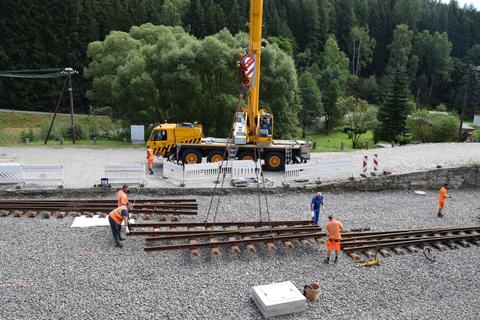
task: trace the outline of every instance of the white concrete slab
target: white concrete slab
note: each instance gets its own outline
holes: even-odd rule
[[[100,216],[94,216],[90,218],[85,216],[78,216],[80,217],[75,217],[75,218],[71,226],[71,228],[79,228],[94,227],[105,226],[109,226],[108,216],[104,218],[98,217]],[[134,223],[134,219],[130,219],[129,222]],[[122,222],[122,225],[124,225],[124,222]]]
[[[292,282],[288,281],[287,282],[275,283],[253,287],[251,293],[252,298],[261,312],[265,319],[277,316],[282,315],[305,311],[306,305],[306,299],[302,294],[295,286]]]

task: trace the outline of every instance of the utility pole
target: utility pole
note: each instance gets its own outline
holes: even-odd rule
[[[466,107],[468,100],[468,95],[470,84],[471,72],[473,71],[476,76],[476,72],[480,71],[480,66],[474,66],[470,64],[469,64],[467,68],[467,73],[466,75],[467,77],[465,85],[464,93],[462,101],[462,106],[460,118],[460,124],[458,138],[460,143],[462,140],[462,136],[464,119],[465,115]]]
[[[72,74],[76,74],[79,72],[69,67],[64,69],[65,74],[67,75],[68,83],[68,87],[70,106],[71,123],[72,143],[75,144],[76,140],[75,128],[74,119],[74,113],[73,94],[71,76]]]

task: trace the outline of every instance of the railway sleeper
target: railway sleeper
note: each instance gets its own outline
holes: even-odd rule
[[[292,242],[290,241],[283,241],[283,244],[285,248],[285,250],[293,250],[294,248],[294,246]]]
[[[67,213],[65,211],[61,211],[57,213],[56,217],[57,219],[61,219],[65,217]]]
[[[21,210],[16,210],[13,212],[13,216],[16,217],[22,217],[24,215],[25,211]]]
[[[405,255],[407,253],[406,250],[400,247],[394,247],[393,250],[395,253],[395,254],[400,255]]]
[[[383,248],[381,248],[380,247],[379,252],[383,257],[387,257],[391,256],[390,252],[387,250]]]
[[[1,210],[0,212],[0,216],[4,217],[10,215],[11,211],[9,210]]]
[[[461,247],[453,241],[447,241],[443,243],[450,249],[453,250],[459,249]]]
[[[367,250],[363,252],[366,257],[367,255],[367,258],[371,259],[375,258],[376,255],[374,251],[370,250]]]
[[[409,253],[417,253],[418,251],[418,250],[415,246],[411,245],[409,246],[407,246],[406,249]]]
[[[28,217],[33,218],[37,216],[38,215],[38,211],[34,210],[30,210],[28,213]]]
[[[446,251],[447,249],[448,248],[439,242],[436,242],[432,244],[432,248],[433,247],[440,251]]]
[[[352,259],[352,260],[356,262],[356,261],[360,261],[362,260],[361,255],[360,257],[357,253],[356,255],[356,252],[349,252],[348,254]]]

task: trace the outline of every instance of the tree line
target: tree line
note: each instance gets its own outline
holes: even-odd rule
[[[237,52],[246,47],[249,38],[245,35],[249,3],[245,0],[177,0],[73,1],[13,2],[0,0],[0,70],[71,66],[81,72],[74,82],[77,110],[88,111],[90,104],[94,108],[110,106],[114,116],[143,122],[154,121],[198,120],[204,122],[212,134],[223,134],[229,125],[224,119],[237,103],[239,78],[234,67]],[[352,96],[380,107],[379,120],[388,118],[382,108],[392,96],[393,81],[397,83],[397,91],[402,92],[407,110],[400,114],[408,114],[411,103],[432,108],[442,103],[454,110],[459,110],[468,64],[480,65],[480,13],[471,7],[460,8],[456,0],[446,4],[431,0],[264,0],[264,36],[269,42],[265,55],[271,54],[272,61],[286,67],[265,64],[265,75],[262,79],[264,104],[274,111],[279,136],[299,127],[307,130],[318,116],[324,117],[327,131],[338,125],[344,114],[338,101],[340,97]],[[2,79],[0,83],[0,107],[7,108],[14,106],[25,109],[51,110],[61,85],[57,80],[42,81]],[[478,100],[476,82],[471,87],[467,113],[471,115]],[[136,113],[119,106],[130,99]],[[165,67],[176,72],[161,75]],[[183,27],[162,29],[159,25]],[[184,94],[186,88],[194,92],[188,96]]]

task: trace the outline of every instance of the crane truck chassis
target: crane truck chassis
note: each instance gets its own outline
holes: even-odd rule
[[[264,144],[236,144],[232,141],[227,139],[211,138],[202,138],[202,125],[189,123],[175,124],[167,123],[159,125],[153,129],[150,138],[147,143],[152,149],[155,155],[171,160],[178,160],[186,164],[201,163],[204,157],[209,162],[216,162],[228,159],[249,160],[255,160],[255,147],[258,150],[259,158],[264,160],[265,164],[265,169],[271,171],[278,171],[284,168],[285,163],[300,163],[305,162],[310,159],[310,154],[313,143],[301,140],[273,140],[272,143]]]

